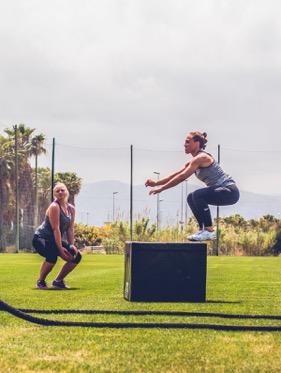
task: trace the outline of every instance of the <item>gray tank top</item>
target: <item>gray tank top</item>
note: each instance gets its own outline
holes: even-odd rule
[[[52,227],[48,216],[46,215],[44,220],[42,224],[36,229],[35,234],[44,239],[54,239],[54,235]],[[67,216],[63,211],[60,205],[56,200],[55,202],[59,205],[60,209],[59,226],[62,238],[64,236],[69,227],[71,223],[72,218],[70,210],[68,204],[68,209],[69,215]]]
[[[227,186],[232,184],[236,184],[232,177],[224,172],[219,164],[214,160],[212,164],[210,166],[206,167],[198,168],[195,172],[196,177],[203,182],[208,186]],[[210,154],[204,151],[201,151],[209,155],[213,158]]]

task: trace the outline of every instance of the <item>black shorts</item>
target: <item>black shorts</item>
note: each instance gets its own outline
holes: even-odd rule
[[[56,263],[57,259],[59,255],[59,250],[54,239],[44,239],[35,234],[33,238],[32,244],[34,249],[43,257],[45,258],[47,262],[52,263]],[[65,241],[62,241],[62,246],[67,249],[69,253],[75,257],[76,252],[70,247],[71,245]]]

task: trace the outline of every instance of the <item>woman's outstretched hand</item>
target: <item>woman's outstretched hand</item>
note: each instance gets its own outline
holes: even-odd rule
[[[156,186],[156,182],[155,181],[151,179],[147,179],[145,183],[145,186],[148,187],[152,187]]]
[[[159,193],[162,192],[162,188],[160,187],[156,187],[152,188],[149,192],[149,195],[154,195]]]

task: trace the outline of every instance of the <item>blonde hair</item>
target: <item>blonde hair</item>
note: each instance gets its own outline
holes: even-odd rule
[[[69,196],[69,192],[65,184],[61,182],[57,182],[54,187],[53,189],[53,193],[55,193],[57,188],[61,188],[61,187],[65,189],[66,191],[66,195],[64,201],[64,202],[68,202]]]

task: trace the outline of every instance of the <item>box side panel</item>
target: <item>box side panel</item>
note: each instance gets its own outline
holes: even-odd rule
[[[206,298],[206,257],[207,249],[206,244],[162,244],[132,243],[130,283],[131,287],[131,295],[130,300],[143,301],[183,301],[204,302]]]

